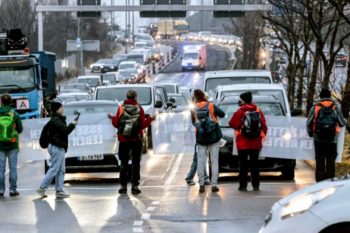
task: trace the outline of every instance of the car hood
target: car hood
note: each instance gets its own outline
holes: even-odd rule
[[[288,196],[283,198],[278,201],[279,204],[284,206],[285,205],[289,203],[290,201],[296,197],[306,193],[310,193],[323,189],[325,189],[337,186],[347,186],[346,189],[350,188],[350,174],[347,175],[347,176],[339,178],[331,179],[326,180],[307,187],[303,189],[297,191],[293,193]]]

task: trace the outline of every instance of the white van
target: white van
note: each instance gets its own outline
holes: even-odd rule
[[[205,74],[203,90],[208,93],[209,97],[213,97],[215,89],[220,85],[242,84],[249,83],[262,83],[269,84],[274,83],[270,71],[262,70],[222,70],[220,71],[216,71],[206,72]]]

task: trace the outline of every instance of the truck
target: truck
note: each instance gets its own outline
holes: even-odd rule
[[[157,34],[158,38],[163,39],[175,38],[176,37],[189,32],[189,28],[188,24],[186,20],[159,20],[158,23],[158,30]]]
[[[206,66],[207,59],[206,58],[206,44],[198,44],[196,45],[184,45],[183,47],[183,51],[182,55],[181,60],[182,71],[195,70],[205,70]]]
[[[54,53],[41,51],[30,53],[27,47],[27,38],[20,29],[12,29],[8,30],[4,29],[0,34],[0,95],[4,93],[9,93],[12,97],[13,101],[12,106],[20,115],[22,119],[38,118],[47,115],[47,108],[44,107],[56,96],[56,78],[55,65],[56,57]]]

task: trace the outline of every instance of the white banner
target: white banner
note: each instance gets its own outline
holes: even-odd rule
[[[69,136],[69,145],[66,157],[74,157],[86,155],[105,154],[116,154],[118,150],[117,145],[118,145],[116,137],[116,129],[112,126],[111,122],[107,117],[107,113],[98,113],[94,114],[81,114],[78,124],[74,130]],[[49,158],[49,156],[46,149],[41,149],[39,143],[40,134],[43,127],[50,118],[45,118],[39,119],[22,120],[24,129],[20,137],[20,143],[19,162],[24,162],[32,160],[40,160]],[[74,119],[70,118],[67,118],[67,123],[70,123]]]
[[[288,158],[291,159],[310,160],[314,160],[314,152],[313,139],[308,136],[306,129],[306,118],[277,116],[266,116],[268,131],[267,137],[260,155],[266,157]],[[152,126],[153,142],[153,148],[155,154],[165,153],[169,154],[184,153],[194,153],[195,135],[195,131],[192,125],[189,112],[184,112],[182,113],[177,113],[161,114],[155,121]],[[338,146],[338,156],[337,161],[340,161],[343,149],[345,129],[343,128],[339,135]],[[233,154],[237,155],[237,150],[234,146]],[[234,131],[232,128],[232,135],[234,135]]]

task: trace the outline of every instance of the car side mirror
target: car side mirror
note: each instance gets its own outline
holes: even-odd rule
[[[296,109],[292,109],[291,112],[291,116],[297,116],[302,115],[302,109],[298,108],[294,108]]]
[[[156,101],[154,106],[156,107],[154,108],[162,108],[163,104],[163,102],[159,100]]]

